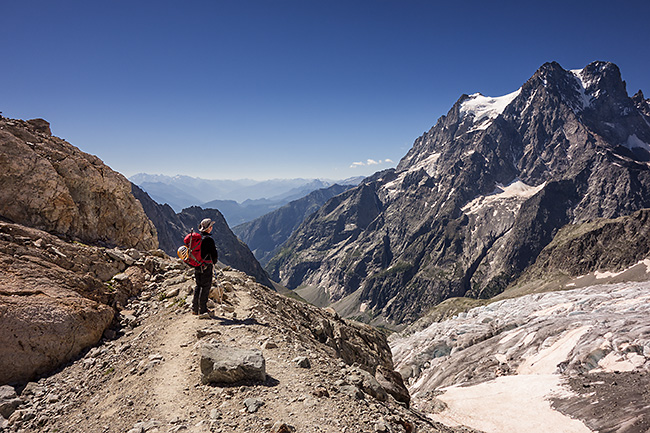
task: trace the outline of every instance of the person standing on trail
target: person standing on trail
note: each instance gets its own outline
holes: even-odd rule
[[[214,222],[211,219],[207,218],[202,220],[199,226],[199,230],[201,234],[201,257],[206,263],[199,266],[195,267],[195,276],[196,286],[194,290],[192,306],[192,314],[197,315],[208,315],[209,313],[207,306],[207,302],[212,285],[213,271],[213,266],[217,263],[218,255],[214,241],[211,236]]]

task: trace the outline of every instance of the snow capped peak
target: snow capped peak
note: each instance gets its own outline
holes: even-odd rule
[[[472,116],[477,125],[476,129],[485,129],[489,125],[490,121],[502,114],[506,107],[519,95],[521,88],[514,92],[500,97],[490,97],[477,93],[470,95],[468,99],[461,103],[460,112],[462,117]]]

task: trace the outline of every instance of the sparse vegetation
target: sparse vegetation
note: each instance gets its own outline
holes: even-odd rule
[[[402,273],[406,272],[413,268],[413,264],[407,262],[399,261],[394,265],[374,276],[374,278],[384,278],[395,274]]]

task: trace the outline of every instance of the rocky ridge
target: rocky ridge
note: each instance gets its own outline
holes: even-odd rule
[[[113,321],[115,310],[121,308],[129,298],[139,293],[142,285],[151,280],[151,275],[160,265],[162,252],[142,253],[134,249],[109,249],[64,241],[46,232],[12,223],[0,222],[0,262],[4,271],[0,274],[0,337],[0,384],[24,381],[53,370],[63,363],[72,360],[88,347],[97,343]]]
[[[0,163],[3,169],[0,175],[0,215],[14,222],[92,244],[129,247],[145,250],[157,249],[158,244],[155,228],[131,193],[131,183],[120,174],[112,170],[97,157],[83,152],[60,138],[51,135],[49,123],[42,119],[20,120],[0,117]]]
[[[308,300],[326,298],[341,314],[376,324],[397,328],[422,316],[427,309],[451,297],[489,298],[500,293],[529,267],[562,226],[591,221],[597,218],[617,218],[650,206],[650,119],[646,116],[648,103],[639,92],[634,98],[628,97],[619,69],[613,63],[595,62],[581,70],[569,71],[554,62],[543,65],[521,88],[506,96],[491,98],[479,94],[463,95],[432,129],[420,137],[394,170],[379,172],[354,189],[335,197],[304,222],[267,266],[272,277],[291,289],[301,288]]]
[[[217,281],[225,289],[224,303],[213,305],[215,318],[201,319],[189,314],[188,293],[193,285],[191,272],[176,260],[165,259],[149,285],[137,296],[131,298],[119,315],[120,328],[114,339],[108,338],[56,373],[14,389],[2,388],[7,409],[0,421],[0,426],[9,432],[38,432],[74,431],[81,424],[87,432],[174,432],[178,431],[243,432],[462,432],[470,429],[444,427],[407,408],[408,398],[400,378],[393,373],[391,355],[384,336],[370,327],[342,320],[332,311],[325,311],[282,296],[255,282],[246,275],[228,268],[219,271]],[[229,384],[202,384],[201,348],[211,344],[248,349],[258,349],[266,360],[266,379]]]

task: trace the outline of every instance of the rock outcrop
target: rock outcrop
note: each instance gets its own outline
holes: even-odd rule
[[[43,230],[87,243],[137,248],[144,251],[158,248],[155,228],[131,193],[131,184],[124,176],[112,170],[97,157],[83,152],[60,138],[51,135],[49,124],[42,119],[23,121],[0,117],[0,165],[4,168],[0,174],[0,215],[14,222]]]
[[[529,267],[504,295],[510,296],[512,292],[520,291],[531,285],[541,286],[550,289],[562,288],[569,280],[595,273],[605,276],[625,273],[625,281],[634,280],[633,266],[650,256],[650,209],[643,209],[632,214],[614,219],[597,219],[583,224],[570,224],[560,229],[551,242],[542,250],[534,264]],[[642,280],[645,276],[644,272],[638,277]],[[590,278],[589,283],[595,282]]]
[[[395,170],[382,171],[365,180],[360,186],[334,198],[304,222],[267,266],[272,278],[291,289],[308,287],[313,299],[327,298],[344,316],[397,328],[418,318],[430,308],[448,298],[462,296],[489,298],[503,291],[530,265],[563,225],[626,215],[650,206],[650,123],[642,94],[629,98],[618,68],[613,63],[595,62],[578,71],[566,71],[556,62],[544,64],[519,90],[498,98],[464,94],[430,131],[419,137]]]

